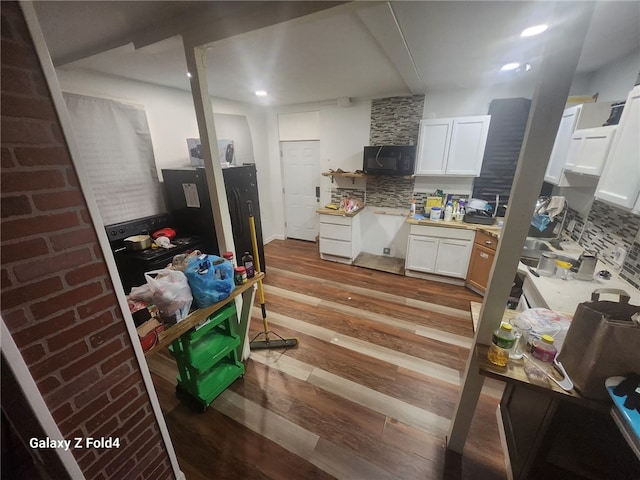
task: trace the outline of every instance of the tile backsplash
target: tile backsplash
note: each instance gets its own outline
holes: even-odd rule
[[[610,266],[616,267],[610,255],[613,249],[619,246],[627,250],[627,256],[620,273],[621,277],[636,287],[640,289],[640,243],[636,240],[640,226],[640,216],[621,210],[599,201],[595,200],[586,218],[573,209],[569,208],[565,230],[572,219],[576,222],[572,232],[565,232],[587,250],[597,252],[600,259]]]
[[[413,96],[401,96],[382,98],[372,100],[371,107],[370,140],[370,145],[417,145],[419,130],[419,123],[422,118],[424,105],[424,95],[415,95]]]

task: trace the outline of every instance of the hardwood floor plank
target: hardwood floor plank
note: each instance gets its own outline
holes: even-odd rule
[[[469,302],[483,299],[466,288],[320,260],[316,243],[287,240],[275,241],[265,246],[267,273],[265,279],[266,307],[272,330],[287,338],[299,337],[298,348],[282,350],[254,350],[245,364],[245,376],[235,381],[202,415],[189,408],[183,397],[175,396],[176,364],[166,348],[147,359],[159,399],[181,468],[189,479],[311,479],[346,478],[421,480],[428,479],[505,479],[505,466],[494,412],[503,384],[487,381],[478,402],[463,456],[458,457],[445,450],[445,437],[459,393],[460,375],[468,358],[472,335]],[[262,329],[261,309],[253,307],[250,338]]]
[[[460,375],[459,371],[436,363],[418,358],[381,346],[339,334],[284,315],[271,313],[270,322],[277,325],[286,327],[294,331],[301,332],[325,341],[332,334],[329,341],[335,345],[367,355],[389,363],[409,369],[456,385],[460,384]],[[258,315],[260,311],[254,308],[254,316]]]
[[[465,320],[469,320],[468,309],[462,310],[420,300],[409,298],[405,296],[392,294],[387,292],[373,291],[369,288],[364,288],[346,283],[314,277],[306,274],[301,274],[273,267],[270,270],[270,281],[273,280],[274,273],[280,275],[296,279],[307,283],[313,285],[317,283],[336,287],[348,292],[356,293],[373,298],[380,298],[387,302],[414,306],[418,308],[461,318]]]

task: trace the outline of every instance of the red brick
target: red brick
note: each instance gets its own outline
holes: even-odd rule
[[[127,362],[134,358],[133,350],[127,348],[103,363],[100,368],[101,372],[106,374],[118,366]]]
[[[1,167],[4,169],[11,168],[15,166],[14,160],[12,151],[8,148],[2,147],[1,150]]]
[[[26,43],[30,45],[32,44],[31,38],[25,22],[19,10],[15,9],[11,2],[3,2],[2,10],[3,14],[7,16],[7,22],[2,24],[3,30],[2,34],[4,38],[8,38],[17,42],[18,43]],[[10,26],[8,32],[3,31],[5,26]]]
[[[26,95],[30,95],[34,94],[31,84],[30,78],[28,72],[8,67],[2,68],[0,84],[2,92]]]
[[[4,291],[8,289],[12,286],[13,286],[13,282],[7,269],[2,269],[0,274],[1,274],[0,284],[4,295]],[[3,303],[4,305],[4,300]]]
[[[72,398],[80,392],[82,392],[88,388],[100,379],[101,376],[96,367],[92,367],[80,375],[72,379],[45,399],[48,404],[58,404]]]
[[[67,172],[67,178],[68,184],[72,187],[78,187],[79,185],[79,180],[76,173],[75,169],[72,167],[67,169],[66,174]],[[87,216],[82,218],[85,222],[86,223],[91,223],[87,212]]]
[[[76,411],[73,415],[67,418],[64,422],[58,423],[60,430],[63,435],[67,432],[75,428],[79,425],[85,423],[87,419],[91,418],[95,412],[105,407],[109,402],[106,395],[101,395],[93,400],[92,402],[80,410]]]
[[[91,436],[98,438],[99,437],[113,437],[112,433],[117,429],[118,423],[117,417],[113,416],[110,420],[100,425],[95,429],[91,431]]]
[[[51,129],[54,140],[57,143],[66,145],[66,139],[62,130],[59,123],[57,122],[51,124]],[[77,182],[75,185],[78,186]]]
[[[118,462],[113,462],[113,467],[111,464],[108,469],[105,469],[105,473],[109,476],[113,478],[124,479],[128,479],[133,478],[126,475],[129,472],[135,467],[135,461],[131,458],[122,463],[126,457],[118,458]]]
[[[0,122],[0,127],[2,142],[3,145],[10,144],[27,144],[31,145],[42,144],[50,144],[53,140],[53,136],[50,130],[48,122],[38,121],[30,121],[23,119],[12,118],[3,116]]]
[[[96,348],[103,344],[112,338],[118,337],[126,334],[126,330],[125,326],[122,322],[118,322],[111,325],[107,328],[93,335],[89,338],[89,342],[92,347]]]
[[[64,288],[60,277],[55,277],[29,284],[20,284],[15,288],[3,292],[3,308],[13,308],[17,306],[30,304],[35,299],[41,299],[55,293],[60,291]],[[20,269],[13,269],[15,271]]]
[[[109,309],[117,305],[117,299],[113,293],[109,293],[107,294],[95,299],[90,302],[83,305],[78,306],[77,311],[80,318],[84,319]]]
[[[133,430],[132,429],[131,434],[135,434],[135,438],[132,438],[128,443],[127,448],[120,453],[115,459],[104,468],[105,473],[110,477],[119,478],[113,474],[120,468],[120,462],[126,458],[131,457],[136,450],[139,443],[138,438],[144,433],[145,429],[141,428],[137,428]]]
[[[122,343],[120,339],[114,339],[113,341],[101,347],[97,350],[86,356],[70,364],[61,370],[61,375],[63,380],[68,380],[78,375],[86,369],[101,362],[120,350],[122,347]]]
[[[96,456],[93,450],[87,450],[87,454],[82,457],[78,462],[78,464],[81,470],[85,470],[96,460]]]
[[[13,332],[19,329],[23,328],[33,322],[27,317],[27,313],[25,309],[21,308],[21,309],[10,311],[3,309],[2,314],[3,319],[6,325],[10,332]]]
[[[51,412],[54,419],[58,424],[63,422],[66,419],[70,417],[73,413],[73,409],[70,403],[68,402]]]
[[[121,412],[118,417],[121,421],[125,421],[135,413],[139,408],[144,406],[149,403],[149,398],[146,392],[138,397]],[[135,390],[135,391],[137,395],[137,390]]]
[[[132,401],[136,400],[138,394],[136,390],[132,388],[124,395],[117,400],[109,403],[107,407],[103,409],[94,416],[85,422],[85,426],[89,432],[93,432],[101,425],[107,422],[109,419],[114,417]]]
[[[151,476],[151,473],[158,468],[158,464],[162,462],[166,457],[166,451],[161,451],[145,469],[142,474],[142,478],[147,479],[151,479],[151,478],[155,479],[158,477]]]
[[[69,165],[71,161],[69,153],[65,146],[55,146],[51,147],[19,147],[15,148],[14,152],[16,159],[20,165],[25,166],[61,165]]]
[[[28,97],[5,93],[2,97],[1,105],[3,117],[7,117],[30,118],[42,120],[56,120],[57,116],[50,99]]]
[[[28,263],[24,263],[14,269],[15,277],[22,282],[26,282],[53,274],[58,274],[62,271],[82,265],[92,260],[91,252],[89,248],[82,248],[77,250],[69,251],[57,255],[41,258]]]
[[[130,374],[131,370],[129,365],[124,365],[105,376],[99,375],[89,387],[86,391],[77,394],[74,398],[74,404],[77,408],[81,408],[89,402],[100,393],[106,391],[114,385]],[[91,427],[86,427],[91,431]]]
[[[152,472],[149,478],[151,478],[155,480],[160,480],[163,478],[170,478],[169,472],[170,473],[171,473],[167,466],[165,464],[161,464]],[[173,478],[172,475],[171,478]]]
[[[140,461],[142,459],[148,454],[151,448],[155,445],[159,445],[163,443],[160,435],[156,429],[152,426],[146,430],[142,436],[144,444],[140,446],[138,450],[135,455],[136,460]]]
[[[3,241],[19,239],[33,235],[52,232],[74,227],[79,225],[78,215],[74,212],[37,216],[25,219],[8,220],[2,221],[2,231]]]
[[[38,382],[37,386],[40,392],[44,396],[46,396],[52,392],[60,386],[61,382],[54,376],[49,376]]]
[[[65,187],[65,183],[63,173],[57,170],[42,170],[40,171],[32,171],[6,172],[2,173],[1,180],[4,193],[19,192],[24,192],[42,190],[47,190],[53,188]]]
[[[157,458],[161,452],[161,448],[159,443],[155,443],[155,445],[148,448],[141,447],[137,453],[135,458],[138,458],[138,454],[140,454],[140,458],[137,462],[135,466],[132,470],[132,474],[137,477],[139,473],[151,465],[157,466],[157,463],[152,463],[154,458]],[[133,476],[129,477],[133,479]],[[147,443],[145,446],[149,445]]]
[[[86,478],[94,479],[98,478],[99,473],[103,470],[105,466],[109,464],[112,460],[118,456],[119,454],[126,446],[123,447],[121,439],[121,447],[118,449],[109,449],[101,451],[97,451],[98,458],[87,470],[83,472]],[[108,478],[116,478],[110,476]]]
[[[35,318],[44,318],[57,312],[61,312],[72,308],[79,303],[96,296],[102,293],[102,286],[98,283],[91,283],[93,284],[84,285],[72,290],[68,290],[61,294],[40,302],[34,303],[30,305],[30,309]]]
[[[62,209],[74,207],[84,206],[85,204],[84,198],[82,194],[79,190],[68,190],[68,191],[45,193],[32,196],[35,205],[38,210],[43,211]]]
[[[149,426],[157,424],[154,416],[146,413],[144,408],[142,408],[132,416],[130,420],[125,423],[125,425],[131,422],[135,422],[141,412],[143,415],[141,420],[132,428],[128,428],[126,431],[126,438],[128,443],[132,444],[136,443],[136,440]]]
[[[71,231],[67,231],[50,236],[50,240],[54,250],[59,251],[85,244],[97,242],[97,237],[94,229],[84,227]]]
[[[52,334],[68,327],[74,323],[75,317],[75,313],[70,311],[48,320],[40,320],[28,327],[14,333],[12,335],[17,345],[27,345],[37,340],[44,339]]]
[[[73,360],[83,355],[88,352],[88,346],[83,342],[79,342],[64,350],[46,358],[46,359],[38,364],[31,366],[30,369],[33,378],[37,381],[46,375],[56,371],[68,364]],[[91,367],[87,364],[87,368]]]
[[[76,285],[95,278],[106,276],[108,275],[108,271],[104,262],[98,262],[92,264],[81,266],[65,274],[65,279],[69,285]]]
[[[58,350],[78,340],[89,336],[93,333],[104,327],[113,323],[113,318],[109,311],[107,313],[99,316],[99,317],[86,320],[80,323],[76,323],[73,327],[63,331],[58,334],[47,339],[47,344],[50,351],[53,352]]]
[[[17,243],[11,244],[4,242],[0,251],[1,257],[1,263],[5,265],[9,263],[27,259],[31,259],[49,253],[49,248],[44,238],[35,238],[30,240],[24,240]]]
[[[51,98],[50,90],[47,84],[43,75],[39,72],[31,72],[31,81],[37,95],[49,98]]]
[[[116,399],[132,385],[140,385],[144,390],[143,380],[140,372],[136,370],[119,384],[113,387],[109,392],[109,394],[112,399]],[[131,356],[133,352],[126,350],[124,352],[129,352]],[[112,358],[108,361],[110,361],[118,356]]]
[[[39,343],[29,347],[21,350],[21,355],[28,366],[34,363],[44,357],[46,353],[42,344]]]
[[[13,216],[25,215],[31,213],[32,209],[28,196],[23,195],[18,196],[3,197],[0,205],[1,207],[1,212],[0,214],[2,218],[7,218]]]

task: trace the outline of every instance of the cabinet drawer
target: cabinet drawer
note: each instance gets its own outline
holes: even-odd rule
[[[466,240],[473,240],[475,233],[474,231],[461,228],[455,228],[419,225],[411,225],[410,231],[410,235],[430,236],[430,237],[455,239]]]
[[[323,238],[337,240],[347,241],[351,242],[351,225],[341,225],[320,223],[320,237]]]
[[[486,233],[481,231],[477,231],[475,237],[475,243],[479,245],[483,246],[494,251],[496,250],[498,242],[497,238]]]
[[[352,247],[351,242],[342,241],[323,238],[321,236],[320,241],[320,252],[326,254],[349,258],[351,258]]]
[[[352,217],[349,217],[337,215],[332,215],[320,214],[320,224],[324,224],[346,225],[350,226],[352,223]]]

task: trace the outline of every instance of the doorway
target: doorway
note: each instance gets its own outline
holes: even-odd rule
[[[285,234],[287,238],[311,241],[315,241],[318,234],[318,218],[316,214],[320,199],[320,192],[319,141],[287,141],[280,143],[283,173],[285,211]]]

